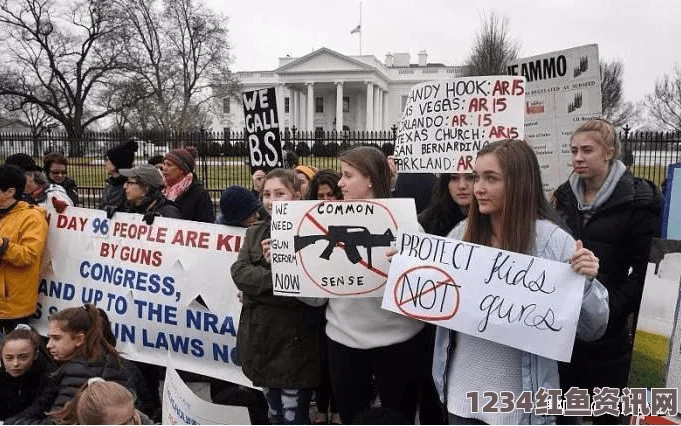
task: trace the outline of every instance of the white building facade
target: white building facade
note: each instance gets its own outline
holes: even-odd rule
[[[446,80],[467,75],[467,67],[427,63],[427,56],[425,52],[418,53],[418,64],[410,64],[410,53],[387,54],[384,64],[372,55],[346,56],[327,48],[322,48],[300,58],[279,58],[279,67],[272,71],[249,71],[236,73],[244,91],[276,86],[279,121],[282,130],[294,127],[299,131],[388,130],[400,120],[411,86],[422,82],[434,80]],[[213,121],[213,131],[242,130],[245,124],[241,98],[224,98],[217,107],[218,113]]]

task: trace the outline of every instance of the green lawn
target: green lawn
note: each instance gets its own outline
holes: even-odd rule
[[[666,337],[642,331],[637,331],[636,334],[631,367],[628,385],[632,388],[644,387],[649,388],[660,387],[664,387],[665,377],[665,368],[669,351],[670,340]]]

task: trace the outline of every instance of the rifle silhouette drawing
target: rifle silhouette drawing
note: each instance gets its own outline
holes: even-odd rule
[[[328,244],[319,257],[328,260],[334,249],[341,244],[349,261],[354,264],[358,263],[362,259],[357,248],[359,246],[365,247],[367,251],[367,259],[368,267],[372,269],[372,247],[389,247],[391,243],[395,238],[389,227],[383,234],[371,234],[367,227],[359,226],[339,226],[329,225],[327,234],[312,235],[306,236],[294,236],[294,250],[297,252],[308,246],[313,244],[320,240],[327,240]]]

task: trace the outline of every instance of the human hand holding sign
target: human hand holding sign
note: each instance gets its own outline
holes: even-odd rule
[[[575,253],[573,255],[570,260],[573,270],[578,273],[585,276],[589,279],[593,279],[597,276],[599,268],[599,259],[595,256],[593,252],[585,248],[581,240],[577,240]]]
[[[271,263],[271,239],[269,238],[262,241],[261,240],[261,245],[263,253],[264,258],[267,263]]]

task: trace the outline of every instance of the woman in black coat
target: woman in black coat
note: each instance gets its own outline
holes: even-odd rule
[[[618,159],[621,148],[614,127],[606,120],[592,120],[579,127],[573,134],[570,141],[574,174],[556,190],[554,203],[557,211],[570,229],[572,237],[583,241],[584,247],[593,251],[600,261],[598,280],[608,289],[610,314],[608,326],[604,336],[593,342],[576,341],[571,362],[561,366],[561,385],[565,393],[572,386],[591,390],[595,387],[625,388],[627,384],[636,318],[641,301],[651,241],[658,231],[660,223],[661,198],[656,186],[652,182],[634,177]],[[605,415],[593,418],[594,423],[605,424],[617,423],[617,418]]]
[[[164,156],[162,172],[164,177],[165,187],[162,193],[165,197],[179,206],[183,219],[201,222],[215,223],[215,213],[212,200],[208,192],[194,173],[197,150],[193,147],[175,149]]]

